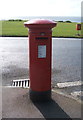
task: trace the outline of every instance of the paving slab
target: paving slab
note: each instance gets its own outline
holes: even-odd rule
[[[51,118],[81,118],[81,106],[82,106],[80,102],[63,95],[56,92],[57,91],[52,91],[52,100],[48,102],[43,102],[33,103],[29,98],[29,89],[17,88],[7,87],[3,87],[2,90],[2,117],[5,118],[44,118],[42,119]]]

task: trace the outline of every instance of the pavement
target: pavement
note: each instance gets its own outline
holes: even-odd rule
[[[3,108],[2,115],[3,118],[15,118],[13,119],[18,118],[45,118],[43,119],[52,118],[64,118],[64,119],[65,120],[65,118],[77,118],[81,118],[81,109],[82,103],[74,99],[72,99],[69,97],[62,94],[61,94],[55,90],[53,88],[52,93],[52,100],[48,102],[43,102],[43,103],[41,102],[35,103],[30,100],[29,95],[29,89],[17,88],[7,87],[7,86],[2,88],[2,101],[3,99],[2,108]]]

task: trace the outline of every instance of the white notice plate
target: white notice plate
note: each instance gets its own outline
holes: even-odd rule
[[[38,58],[46,58],[46,45],[39,45],[38,48]]]

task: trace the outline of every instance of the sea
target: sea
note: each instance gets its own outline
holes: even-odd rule
[[[76,16],[78,17],[74,16],[76,17],[68,16],[21,16],[17,18],[20,19],[25,20],[38,19],[46,19],[56,21],[64,21],[62,22],[68,21],[80,23],[82,19],[83,18]]]
[[[37,19],[46,19],[56,21],[64,21],[62,22],[69,21],[74,22],[81,23],[82,20],[83,22],[83,19],[81,17],[75,16],[15,16],[17,17],[13,17],[5,19],[3,20],[16,19],[26,20]]]

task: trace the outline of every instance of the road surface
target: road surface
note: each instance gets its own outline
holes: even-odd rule
[[[81,39],[71,38],[52,38],[52,47],[53,45],[52,52],[52,80],[53,86],[56,86],[56,84],[62,82],[62,83],[67,82],[71,82],[80,81],[81,79]],[[5,37],[1,38],[0,36],[0,78],[2,81],[2,85],[9,85],[11,84],[11,80],[18,79],[25,79],[29,78],[29,57],[28,38],[26,37]],[[72,87],[72,89],[67,89],[69,88],[62,89],[63,92],[65,92],[65,91],[69,93],[73,91],[80,90],[80,86],[76,86],[78,87]]]

